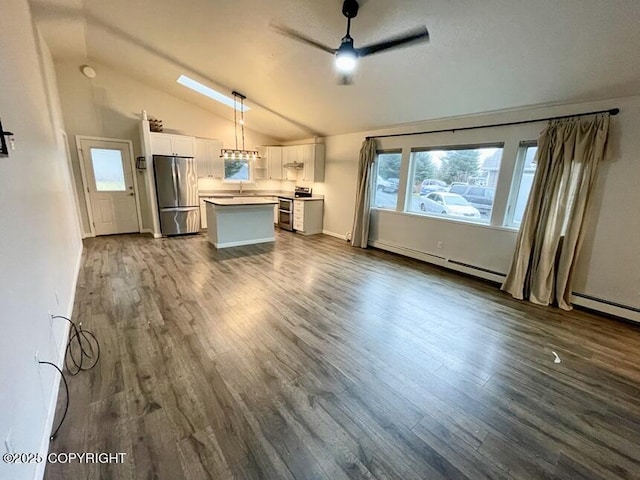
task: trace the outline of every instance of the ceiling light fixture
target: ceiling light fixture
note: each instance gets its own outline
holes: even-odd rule
[[[186,87],[194,91],[235,109],[237,105],[235,98],[233,99],[191,78],[184,75],[181,75],[176,81],[181,85]],[[249,107],[243,105],[242,107],[243,111],[250,111]]]
[[[244,101],[246,97],[238,92],[233,91],[234,121],[235,143],[235,149],[221,149],[221,158],[232,160],[255,160],[260,158],[258,151],[253,151],[245,150],[244,115],[246,108],[244,105]],[[242,149],[238,149],[238,123],[241,124],[242,144]],[[239,123],[236,117],[239,109],[241,118],[240,118]]]
[[[96,77],[96,71],[91,66],[87,65],[83,65],[81,68],[82,73],[88,78],[92,79]]]
[[[353,40],[349,37],[345,37],[336,53],[335,62],[335,66],[339,73],[346,74],[350,74],[355,70],[357,63],[357,54],[353,46]]]

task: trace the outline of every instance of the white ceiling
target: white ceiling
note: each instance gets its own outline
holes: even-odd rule
[[[336,48],[347,27],[341,12],[342,0],[181,0],[33,0],[34,15],[56,59],[87,57],[231,119],[233,110],[189,91],[174,82],[183,73],[224,92],[239,91],[246,95],[253,110],[247,114],[247,122],[254,130],[285,140],[357,131],[396,124],[533,105],[590,100],[640,94],[640,0],[398,0],[365,0],[351,28],[357,46],[377,41],[424,23],[430,31],[432,42],[361,59],[353,86],[336,85],[332,56],[272,32],[269,22],[287,25]]]

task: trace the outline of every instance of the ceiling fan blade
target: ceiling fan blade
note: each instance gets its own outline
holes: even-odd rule
[[[331,54],[335,54],[337,50],[320,43],[304,35],[299,32],[288,27],[274,24],[270,24],[271,29],[272,29],[278,33],[293,39],[324,51]]]
[[[356,49],[358,56],[361,57],[379,53],[386,50],[404,47],[412,44],[429,41],[429,34],[426,26],[420,26],[404,33],[388,39],[384,41],[372,44]]]

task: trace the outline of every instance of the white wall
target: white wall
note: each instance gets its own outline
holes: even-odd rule
[[[73,191],[62,135],[62,124],[53,64],[46,46],[34,32],[27,0],[3,0],[0,18],[0,60],[3,86],[0,90],[0,115],[5,129],[15,133],[16,148],[8,158],[0,158],[0,307],[0,439],[0,448],[5,454],[5,438],[9,435],[15,452],[46,452],[60,375],[50,366],[38,366],[34,357],[37,351],[40,359],[59,364],[64,349],[66,326],[63,320],[50,321],[48,312],[70,316],[82,247]],[[0,462],[0,479],[29,479],[43,475],[44,464],[15,466]]]
[[[608,157],[601,167],[587,226],[587,232],[582,252],[578,260],[574,292],[639,309],[640,305],[640,256],[637,249],[640,244],[640,216],[637,212],[640,204],[640,121],[640,96],[571,105],[543,107],[450,119],[396,127],[390,129],[327,137],[325,141],[327,154],[326,167],[324,228],[327,232],[343,236],[351,230],[354,207],[358,157],[361,144],[366,135],[432,130],[531,119],[618,107],[622,112],[611,121]],[[500,273],[506,273],[515,247],[516,232],[502,228],[473,225],[405,213],[373,210],[370,240],[377,246],[439,263],[443,263],[437,257],[451,259]],[[404,148],[406,154],[411,147],[457,145],[491,142],[505,142],[502,171],[497,190],[497,198],[508,196],[518,142],[525,140],[535,140],[546,123],[542,123],[448,133],[380,139],[380,149]],[[496,212],[497,226],[504,212]],[[444,249],[437,249],[437,241],[443,241]]]
[[[144,84],[109,67],[87,59],[78,59],[55,63],[65,123],[69,137],[78,192],[82,192],[80,170],[75,142],[75,135],[82,135],[126,139],[133,141],[135,157],[141,155],[140,128],[141,113],[144,108],[149,115],[162,120],[165,132],[222,140],[224,148],[235,148],[234,123],[209,111]],[[149,202],[142,173],[138,173],[138,186],[142,190],[140,199],[144,228],[152,228],[151,212],[148,207]],[[245,144],[247,148],[276,143],[274,139],[246,129],[245,134]],[[89,79],[81,73],[80,66],[90,64],[97,72],[95,79]],[[90,232],[85,204],[81,193],[82,220],[85,232]],[[221,181],[206,180],[201,185],[201,189],[217,189],[222,187]],[[279,187],[281,182],[261,184],[260,189]],[[249,114],[246,122],[250,122]]]

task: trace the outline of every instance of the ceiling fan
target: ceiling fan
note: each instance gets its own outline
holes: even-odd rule
[[[310,38],[299,32],[288,27],[271,24],[272,28],[279,33],[326,52],[335,55],[335,66],[341,77],[341,84],[347,85],[352,83],[351,75],[355,69],[359,58],[371,55],[392,49],[404,47],[416,43],[429,41],[429,34],[426,26],[420,26],[385,40],[358,48],[354,48],[354,41],[350,34],[351,20],[357,16],[360,5],[357,0],[344,0],[342,13],[347,19],[347,34],[342,38],[340,46],[336,49],[327,46]]]

